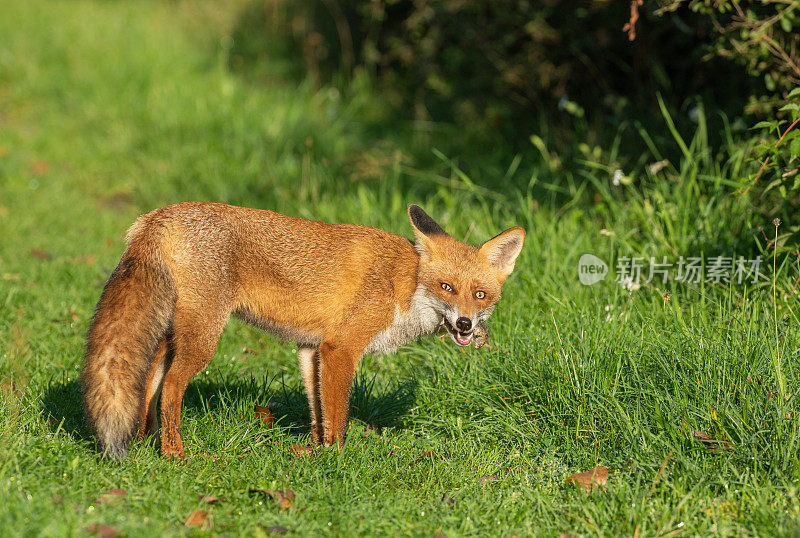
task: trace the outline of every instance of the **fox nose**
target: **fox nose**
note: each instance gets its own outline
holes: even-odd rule
[[[470,331],[472,324],[470,319],[465,317],[459,317],[456,321],[456,327],[459,331],[463,332]]]

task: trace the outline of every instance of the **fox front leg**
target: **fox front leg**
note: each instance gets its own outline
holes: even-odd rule
[[[311,434],[312,443],[316,445],[321,444],[323,435],[322,426],[323,426],[322,417],[321,404],[319,394],[320,365],[319,354],[317,348],[311,347],[301,347],[298,351],[298,355],[304,386],[308,399],[310,412]]]
[[[343,446],[349,417],[349,398],[356,367],[366,346],[358,346],[351,343],[343,343],[324,341],[319,349],[320,383],[320,397],[322,420],[323,442],[324,446],[336,446],[340,451]]]

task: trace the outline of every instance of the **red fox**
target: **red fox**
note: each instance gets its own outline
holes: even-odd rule
[[[129,440],[137,433],[143,437],[157,431],[157,400],[161,396],[161,455],[185,458],[180,431],[181,404],[189,380],[210,362],[225,323],[231,314],[297,344],[300,367],[311,414],[311,436],[314,443],[341,448],[347,430],[350,390],[358,362],[364,353],[385,353],[443,326],[459,347],[471,344],[475,328],[489,317],[499,299],[502,284],[511,273],[523,245],[525,230],[514,226],[477,248],[453,239],[416,204],[407,208],[417,242],[378,229],[350,224],[330,224],[286,216],[269,211],[213,203],[185,202],[156,209],[139,217],[127,233],[127,248],[104,288],[89,330],[82,374],[85,411],[104,454],[117,459],[125,457]]]

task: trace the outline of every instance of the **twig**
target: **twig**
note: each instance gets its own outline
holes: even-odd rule
[[[744,190],[742,194],[746,194],[755,183],[757,182],[765,168],[770,161],[770,157],[768,155],[753,181],[748,185],[747,189]],[[776,148],[790,131],[800,122],[800,117],[798,117],[784,132],[773,146],[772,149]]]
[[[355,61],[353,41],[349,25],[346,17],[339,4],[334,0],[321,0],[333,17],[339,38],[343,62],[347,75],[351,75],[353,66]]]
[[[628,32],[628,37],[629,41],[634,41],[636,37],[636,32],[635,25],[639,18],[638,7],[643,4],[643,0],[631,0],[631,5],[630,10],[631,12],[629,21],[623,26],[622,31]]]

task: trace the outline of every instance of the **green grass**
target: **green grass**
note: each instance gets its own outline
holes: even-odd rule
[[[642,172],[631,187],[611,185],[618,149],[613,145],[580,167],[563,171],[545,152],[497,160],[498,148],[473,147],[471,154],[453,154],[448,126],[385,125],[381,102],[362,78],[345,92],[261,76],[256,81],[227,71],[226,40],[245,4],[187,3],[0,1],[0,512],[2,535],[83,535],[92,523],[112,525],[125,535],[184,534],[255,535],[279,524],[300,535],[561,535],[795,535],[800,531],[797,317],[794,292],[798,259],[779,256],[777,269],[756,286],[670,283],[627,292],[610,280],[585,287],[577,279],[577,259],[589,251],[611,263],[622,256],[755,254],[757,226],[771,227],[749,213],[750,199],[730,193],[745,164],[740,152],[713,153],[704,142],[708,127],[701,121],[693,140],[676,142],[686,155],[660,172]],[[292,455],[291,444],[307,442],[307,410],[292,346],[235,321],[228,324],[211,365],[190,384],[184,403],[182,431],[189,462],[163,461],[151,445],[137,442],[121,465],[100,459],[81,415],[78,379],[85,332],[103,284],[123,250],[122,234],[137,215],[159,205],[190,199],[222,201],[330,221],[363,223],[410,236],[405,204],[419,201],[450,232],[475,244],[514,224],[528,229],[527,243],[490,325],[492,349],[462,351],[433,337],[405,346],[396,355],[364,357],[354,393],[350,437],[341,455],[321,449],[306,459]],[[597,465],[615,468],[605,491],[585,492],[564,484],[565,477]],[[294,490],[296,501],[288,510],[247,491],[251,488]],[[253,405],[274,402],[279,427],[264,429],[253,419]],[[186,528],[183,522],[194,510],[209,510],[213,529]],[[731,444],[713,451],[691,436],[698,429]],[[128,493],[110,504],[94,501],[112,487]],[[227,500],[208,506],[197,497],[212,494]]]

